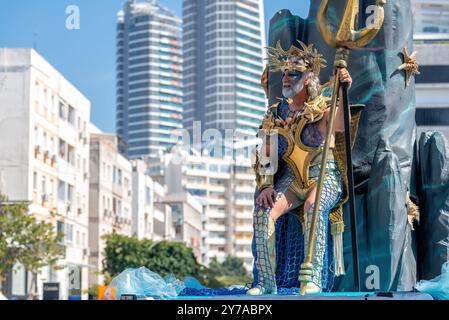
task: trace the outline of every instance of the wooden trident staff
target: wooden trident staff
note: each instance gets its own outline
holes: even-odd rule
[[[347,68],[348,57],[351,49],[364,47],[374,39],[383,24],[384,18],[384,6],[387,0],[377,0],[374,12],[375,19],[373,25],[367,26],[361,30],[357,30],[357,17],[359,13],[359,0],[347,0],[345,9],[337,33],[334,35],[329,24],[327,22],[327,11],[330,0],[323,0],[319,8],[317,17],[319,30],[323,38],[328,45],[337,49],[334,63],[335,73],[335,77],[333,85],[333,94],[329,120],[323,153],[321,167],[310,230],[307,251],[304,262],[301,266],[300,277],[301,284],[300,293],[303,296],[306,292],[306,284],[312,281],[313,259],[317,234],[317,228],[319,216],[320,199],[323,188],[323,184],[326,172],[326,167],[337,108],[337,104],[340,88],[339,70],[343,68]],[[349,103],[347,97],[347,87],[345,83],[342,87],[343,91],[345,134],[348,176],[349,200],[351,219],[351,227],[355,283],[360,292],[360,286],[356,229],[355,203],[352,161],[351,144],[350,116]]]

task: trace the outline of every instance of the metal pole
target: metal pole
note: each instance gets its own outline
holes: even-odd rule
[[[350,117],[350,109],[348,95],[348,87],[347,83],[343,83],[342,88],[344,116],[345,136],[346,149],[347,167],[348,188],[349,198],[351,234],[353,261],[353,268],[354,284],[359,293],[361,290],[359,267],[359,263],[357,229],[357,225],[355,205],[354,178],[352,160],[352,145]]]
[[[317,190],[314,205],[314,210],[308,236],[309,241],[304,262],[301,266],[300,277],[301,284],[300,291],[301,296],[306,294],[306,284],[312,280],[313,261],[313,257],[315,250],[315,243],[317,234],[316,230],[319,217],[320,200],[323,187],[327,164],[328,156],[330,148],[331,137],[333,132],[334,124],[337,108],[337,101],[340,85],[339,74],[336,72],[334,83],[334,88],[331,107],[324,148],[322,154],[321,166],[319,179],[317,185]]]

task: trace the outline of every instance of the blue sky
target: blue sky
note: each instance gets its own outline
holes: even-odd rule
[[[115,131],[115,34],[116,14],[126,1],[124,0],[2,0],[0,15],[0,47],[33,47],[83,93],[92,103],[92,121],[103,131],[111,132]],[[305,0],[294,1],[288,0],[265,0],[265,11],[266,25],[275,12],[281,9],[288,9],[294,14],[303,16],[307,15],[309,1]],[[65,26],[67,16],[65,12],[68,5],[77,5],[80,9],[80,30],[67,30]],[[182,13],[182,0],[159,0],[159,2],[172,10],[179,17]]]

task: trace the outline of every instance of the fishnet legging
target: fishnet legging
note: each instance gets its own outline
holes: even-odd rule
[[[256,205],[254,211],[253,219],[254,235],[253,240],[254,272],[254,279],[253,286],[259,286],[268,289],[276,289],[276,254],[275,250],[276,244],[274,222],[270,215],[272,208],[263,208]],[[328,227],[329,211],[337,204],[341,197],[342,193],[342,179],[339,170],[328,170],[326,175],[320,200],[318,231],[315,247],[315,252],[313,262],[314,267],[313,272],[312,281],[322,288],[322,272],[326,248]],[[294,175],[288,167],[275,185],[274,189],[277,193],[277,201],[284,195],[294,180]],[[308,230],[310,230],[310,224],[314,206],[312,206],[307,213],[306,217],[307,225],[304,237],[305,242],[302,248],[306,254],[308,239]],[[286,278],[278,275],[279,280]],[[299,266],[299,261],[295,261],[295,265]],[[289,265],[283,268],[291,269]],[[297,260],[295,255],[292,259]],[[316,170],[320,170],[317,166]]]
[[[313,263],[312,282],[316,285],[322,288],[322,273],[327,242],[327,238],[329,219],[329,212],[339,201],[341,197],[343,189],[342,186],[342,180],[340,172],[336,170],[334,170],[327,173],[324,180],[322,192],[320,198],[320,204],[318,214],[318,223],[312,263]],[[306,225],[304,237],[304,256],[306,256],[309,242],[309,234],[315,205],[312,205],[306,214]]]

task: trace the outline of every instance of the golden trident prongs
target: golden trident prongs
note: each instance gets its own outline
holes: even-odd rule
[[[373,40],[378,33],[384,21],[384,7],[386,0],[376,0],[375,21],[376,25],[366,27],[360,30],[356,30],[357,17],[359,13],[359,0],[347,0],[345,10],[338,29],[338,32],[334,35],[331,30],[330,26],[327,22],[327,11],[329,4],[329,0],[323,0],[319,8],[317,17],[319,30],[324,40],[329,46],[337,48],[334,66],[336,70],[334,80],[332,102],[325,143],[322,155],[321,169],[318,183],[314,209],[309,234],[309,239],[306,256],[304,262],[301,266],[300,277],[301,285],[300,294],[305,295],[308,283],[312,282],[313,267],[313,257],[316,239],[320,201],[326,169],[331,137],[333,130],[334,122],[337,109],[337,102],[340,88],[339,69],[346,68],[349,55],[350,49],[359,48],[365,46]],[[355,278],[358,278],[358,260],[356,235],[355,224],[354,193],[350,191],[351,224],[352,228],[354,256],[354,263],[357,267],[354,271]],[[350,118],[349,113],[349,106],[345,105],[345,124],[346,146],[350,145],[351,137],[348,131]],[[351,149],[346,150],[348,162],[348,176],[351,175],[349,189],[353,188],[353,184],[351,187],[352,176]]]

